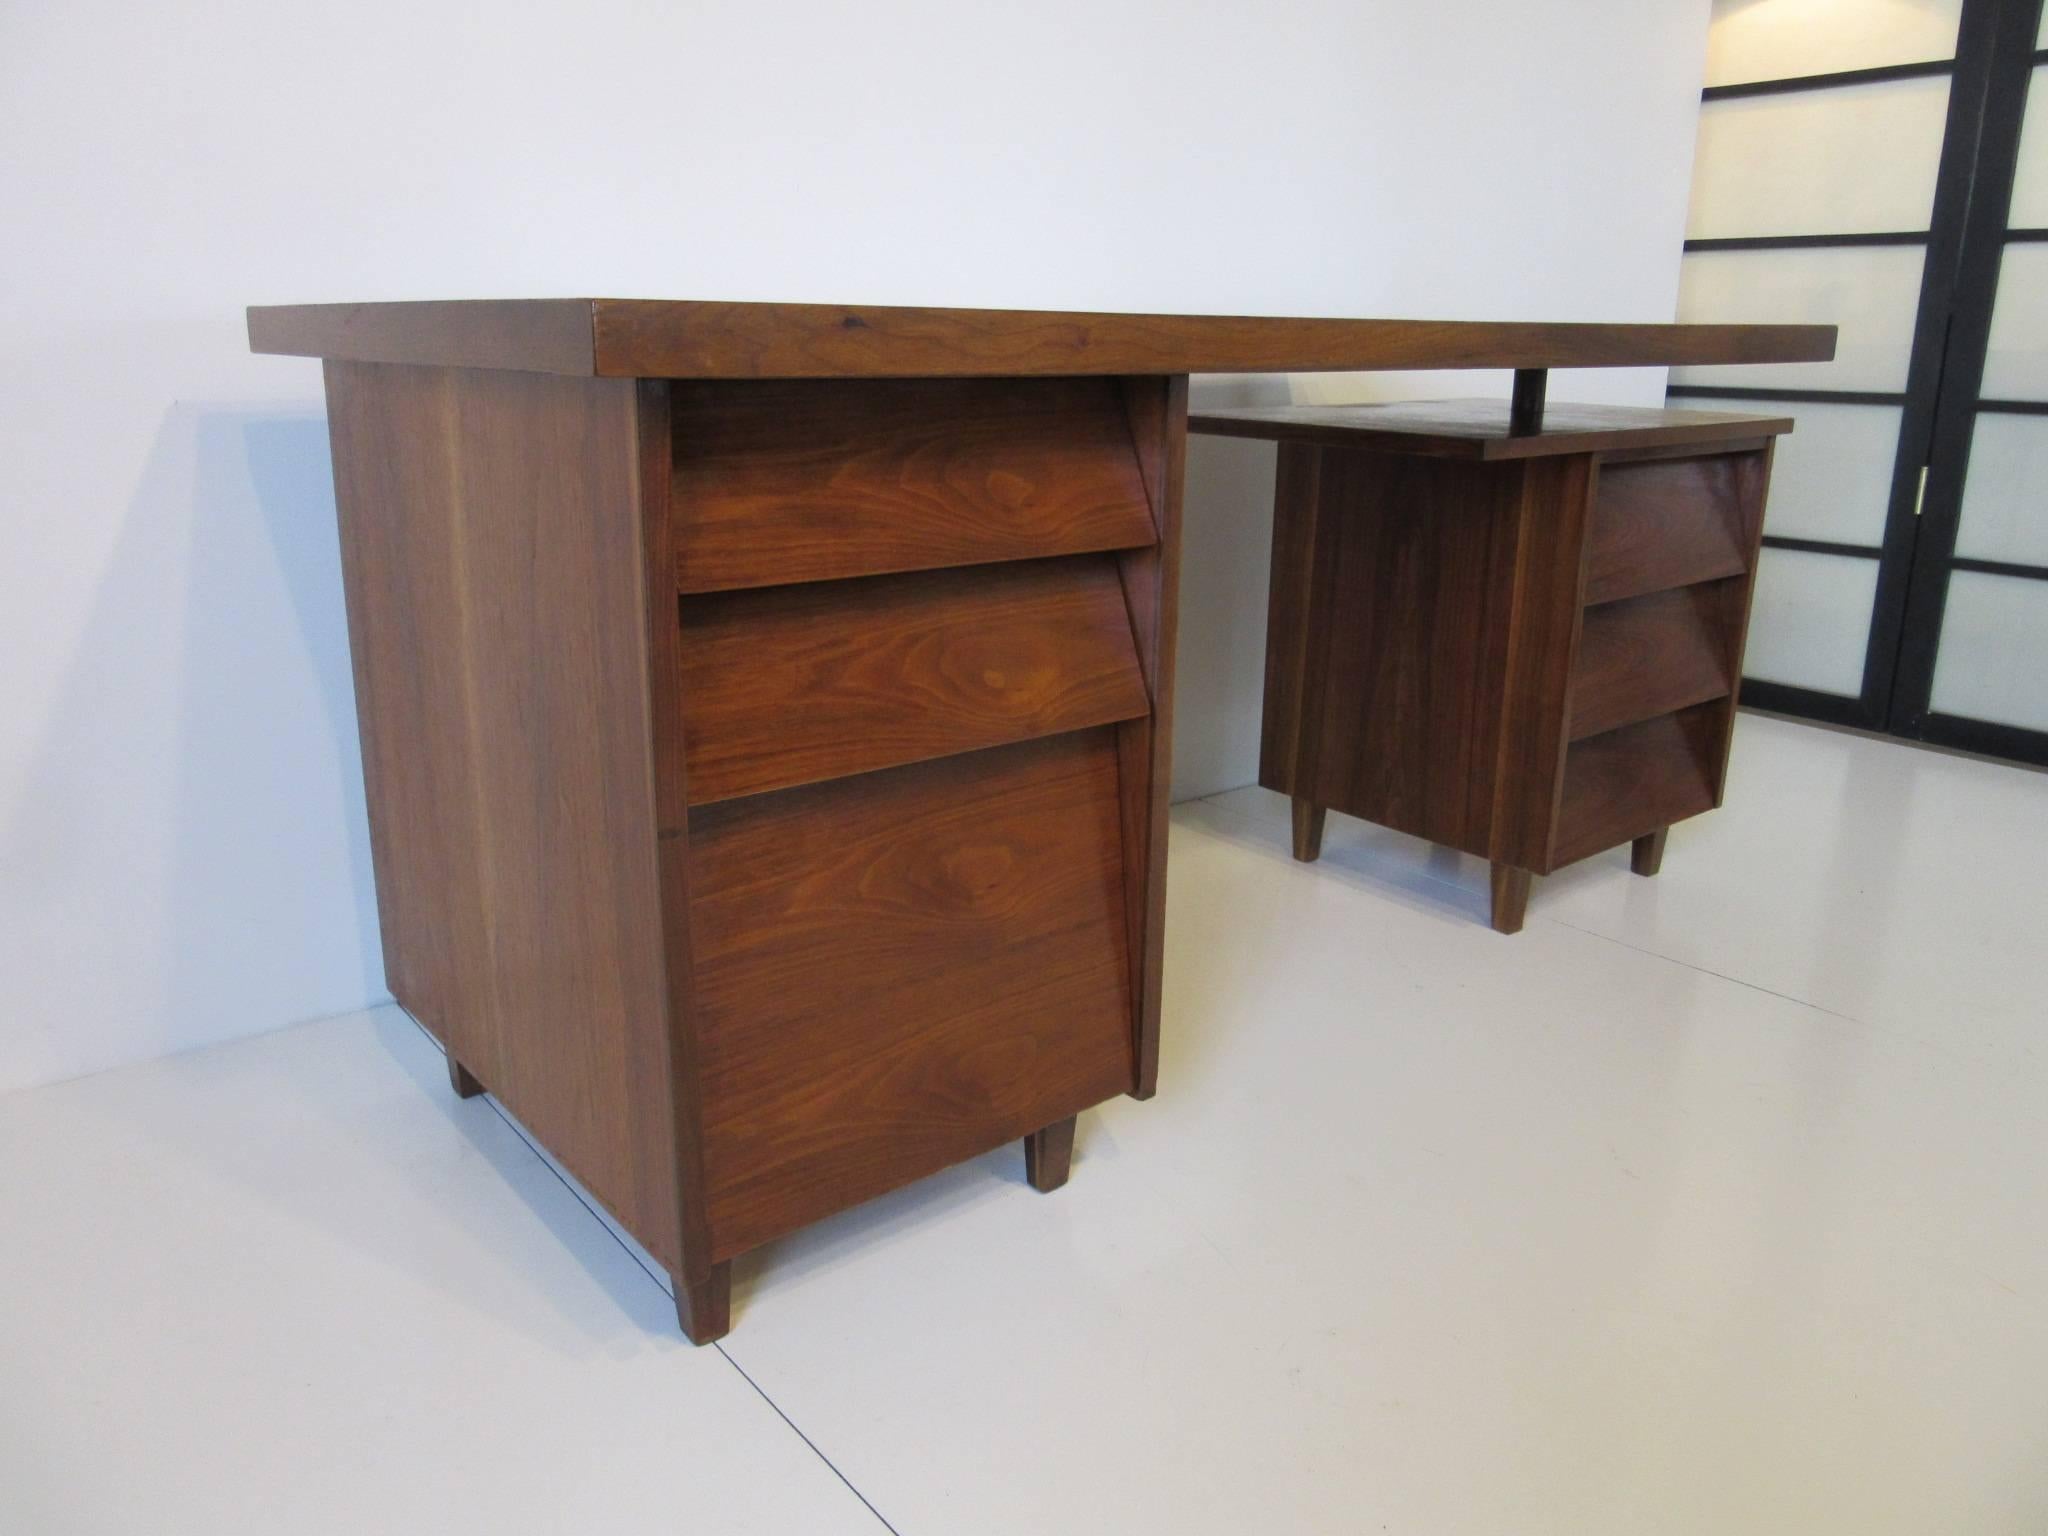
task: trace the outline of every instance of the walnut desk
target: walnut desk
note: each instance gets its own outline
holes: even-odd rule
[[[728,1328],[728,1261],[782,1234],[1016,1138],[1039,1189],[1065,1180],[1077,1112],[1120,1093],[1148,1097],[1156,1086],[1180,498],[1189,373],[1806,361],[1832,355],[1833,328],[1511,324],[1079,314],[604,300],[255,307],[248,316],[254,351],[323,357],[381,929],[390,991],[446,1045],[457,1092],[488,1087],[673,1274],[682,1328],[701,1343]]]

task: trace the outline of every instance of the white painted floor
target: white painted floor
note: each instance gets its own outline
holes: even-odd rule
[[[742,1264],[733,1335],[716,1350],[683,1345],[659,1285],[486,1100],[454,1101],[433,1044],[391,1008],[0,1099],[0,1532],[503,1532],[1296,1533],[2048,1532],[2048,777],[1745,716],[1726,810],[1675,830],[1658,880],[1632,878],[1624,850],[1538,884],[1521,936],[1484,927],[1484,867],[1333,816],[1319,866],[1289,860],[1284,802],[1252,789],[1181,807],[1174,821],[1163,1087],[1084,1117],[1071,1186],[1038,1197],[1008,1150],[828,1223]]]

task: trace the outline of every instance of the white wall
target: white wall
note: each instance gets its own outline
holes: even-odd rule
[[[247,356],[240,309],[248,302],[584,293],[1073,308],[1654,320],[1670,318],[1704,40],[1705,0],[1446,0],[1247,5],[1073,0],[670,5],[231,0],[185,8],[72,0],[0,11],[0,340],[0,978],[0,1087],[42,1081],[364,1004],[383,995],[316,363]],[[1248,781],[1254,770],[1271,453],[1254,446],[1198,443],[1191,449],[1177,785],[1192,793]],[[1657,381],[1636,376],[1599,389],[1643,399]]]

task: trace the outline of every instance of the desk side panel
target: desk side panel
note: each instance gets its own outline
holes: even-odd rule
[[[536,374],[329,362],[327,386],[360,724],[387,973],[392,992],[663,1262],[678,1269],[681,1254],[649,694],[647,591],[667,588],[644,580],[634,383]]]
[[[1472,853],[1485,854],[1491,829],[1512,599],[1521,467],[1288,445],[1284,450],[1276,517],[1266,737],[1261,782],[1302,799]],[[1295,461],[1314,453],[1313,473]]]

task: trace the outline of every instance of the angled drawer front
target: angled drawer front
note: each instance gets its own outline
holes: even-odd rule
[[[1149,708],[1119,577],[1112,556],[1081,557],[690,597],[682,602],[684,733],[690,802],[703,804],[1146,715]]]
[[[1742,577],[1643,595],[1590,608],[1585,611],[1572,679],[1571,736],[1575,741],[1729,694],[1732,684],[1733,623],[1739,620]]]
[[[672,385],[673,493],[679,588],[687,594],[1150,545],[1157,537],[1121,385],[1117,379],[793,381]]]
[[[1573,742],[1567,752],[1559,815],[1549,868],[1560,867],[1713,807],[1713,780],[1727,723],[1726,705],[1712,701]]]
[[[708,807],[691,816],[693,965],[710,1229],[716,1258],[739,1253],[812,1220],[992,1148],[1131,1087],[1133,1069],[1130,976],[1125,928],[1115,729],[1098,728]]]
[[[1741,574],[1747,569],[1748,519],[1753,477],[1761,473],[1762,454],[1754,452],[1603,465],[1597,482],[1589,541],[1585,602],[1590,605]]]

